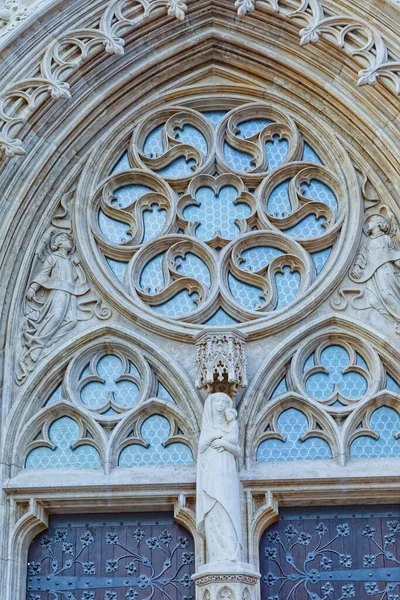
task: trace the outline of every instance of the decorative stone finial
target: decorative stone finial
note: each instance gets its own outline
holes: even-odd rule
[[[195,337],[197,349],[196,363],[197,369],[196,388],[205,389],[210,393],[219,391],[234,396],[239,388],[247,388],[247,362],[245,350],[245,335],[236,330],[225,332],[210,328],[206,332],[202,332]]]

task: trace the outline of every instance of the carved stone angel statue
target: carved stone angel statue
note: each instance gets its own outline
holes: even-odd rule
[[[53,230],[49,242],[44,241],[41,248],[37,255],[38,259],[33,266],[33,270],[26,296],[25,321],[23,328],[23,349],[17,374],[17,382],[22,383],[26,377],[27,373],[33,370],[39,359],[47,355],[58,341],[62,339],[65,334],[77,325],[78,320],[90,319],[94,312],[86,305],[95,302],[99,303],[96,298],[85,296],[90,289],[84,272],[74,251],[74,242],[72,236],[66,232]],[[99,318],[108,318],[111,311],[107,308]]]
[[[388,319],[396,323],[396,331],[400,334],[400,244],[396,234],[396,225],[393,215],[387,210],[387,216],[381,213],[372,214],[366,220],[364,228],[365,239],[350,274],[350,278],[356,283],[366,283],[367,298],[371,306],[377,310]]]
[[[208,396],[205,402],[199,446],[197,468],[197,503],[196,508],[197,528],[200,534],[206,539],[207,551],[207,563],[213,563],[223,561],[241,561],[242,536],[240,502],[240,484],[236,458],[240,454],[238,424],[236,419],[237,413],[229,396],[224,393],[213,393]]]

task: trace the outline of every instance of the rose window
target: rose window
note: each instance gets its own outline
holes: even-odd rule
[[[326,263],[335,264],[349,207],[348,186],[338,162],[326,155],[325,147],[320,148],[315,136],[287,114],[263,103],[251,103],[229,111],[200,111],[185,107],[168,107],[140,120],[135,128],[128,149],[113,166],[108,176],[93,186],[91,206],[86,206],[90,227],[103,261],[103,272],[118,292],[133,305],[159,317],[204,325],[241,323],[282,313],[302,299],[311,298],[310,292],[330,272]]]

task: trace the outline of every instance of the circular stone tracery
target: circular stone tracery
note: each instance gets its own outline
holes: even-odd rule
[[[200,325],[244,324],[265,317],[269,322],[296,306],[315,288],[321,297],[330,274],[325,263],[342,253],[342,263],[349,255],[342,251],[346,218],[355,207],[358,197],[351,201],[348,190],[352,187],[354,197],[354,173],[349,160],[329,131],[320,143],[316,142],[318,133],[284,113],[259,101],[229,111],[199,111],[192,108],[173,106],[156,111],[137,124],[126,152],[121,156],[106,179],[91,183],[91,199],[85,202],[87,233],[96,242],[90,244],[95,258],[120,298],[128,301],[136,315],[143,308],[143,318],[163,323],[165,319]],[[328,144],[333,156],[327,155]]]

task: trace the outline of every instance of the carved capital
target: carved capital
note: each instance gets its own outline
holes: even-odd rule
[[[227,393],[234,396],[239,388],[243,388],[247,387],[247,361],[245,349],[245,335],[235,330],[228,332],[222,332],[210,329],[205,333],[201,333],[195,336],[197,349],[196,362],[197,372],[196,383],[196,387],[200,389],[205,389],[210,393],[219,391]]]

